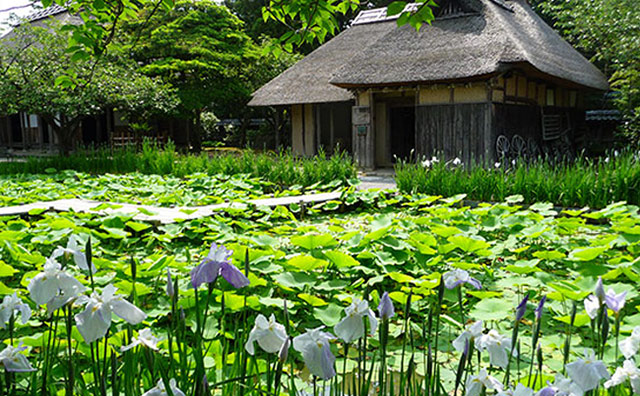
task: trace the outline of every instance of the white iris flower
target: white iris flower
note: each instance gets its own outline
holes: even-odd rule
[[[590,294],[584,301],[585,310],[590,319],[595,319],[598,313],[598,311],[600,307],[600,302],[598,298],[593,294]]]
[[[500,335],[494,328],[487,333],[481,336],[476,343],[476,347],[480,350],[487,350],[489,354],[491,364],[502,368],[506,368],[508,364],[508,354],[511,349],[511,339],[508,337]]]
[[[142,329],[138,333],[138,338],[134,337],[131,344],[122,347],[121,350],[123,352],[131,349],[139,345],[144,346],[155,351],[159,350],[158,349],[157,345],[160,339],[154,336],[149,328]]]
[[[467,329],[460,334],[452,343],[453,347],[459,352],[463,352],[465,350],[465,346],[467,342],[471,343],[471,342],[476,340],[482,336],[483,326],[483,321],[479,320],[467,326]]]
[[[585,350],[584,357],[566,365],[566,370],[569,377],[585,392],[595,389],[599,384],[602,379],[609,379],[610,377],[606,367],[602,361],[596,359],[595,353],[591,350]]]
[[[162,379],[160,379],[155,387],[144,393],[142,396],[167,396],[167,392],[164,383]],[[170,379],[170,389],[174,396],[186,396],[179,388],[178,390],[175,379]]]
[[[515,389],[508,389],[498,393],[497,396],[532,396],[535,394],[534,393],[533,389],[529,388],[521,383],[518,383]]]
[[[102,295],[98,295],[95,291],[90,297],[82,296],[78,299],[79,303],[86,304],[84,311],[79,314],[75,315],[75,319],[77,327],[84,339],[88,344],[105,336],[110,326],[113,313],[124,320],[131,324],[136,324],[140,323],[146,318],[146,314],[129,302],[125,300],[122,296],[116,295],[117,288],[112,285],[109,285],[104,288]]]
[[[345,309],[346,317],[341,320],[334,328],[336,335],[347,343],[354,341],[363,337],[365,332],[363,320],[365,316],[368,317],[369,323],[370,335],[373,336],[377,330],[378,321],[373,312],[369,307],[368,301],[362,301],[358,298],[354,298],[352,304]]]
[[[20,313],[21,318],[21,322],[24,326],[31,317],[31,308],[20,299],[14,291],[13,295],[9,295],[5,296],[0,306],[0,329],[4,329],[7,322],[9,322],[12,316],[16,311]]]
[[[245,349],[253,356],[255,352],[254,344],[257,340],[259,346],[268,353],[279,353],[287,338],[285,327],[281,324],[277,323],[273,314],[270,317],[268,321],[265,316],[260,314],[256,318],[254,326],[245,345]]]
[[[6,372],[25,372],[36,371],[30,364],[25,356],[20,352],[25,351],[26,347],[22,346],[22,341],[17,348],[9,345],[4,349],[0,352],[0,364],[4,365]]]
[[[629,337],[619,343],[620,350],[626,359],[630,359],[637,353],[640,348],[640,326],[636,326]]]
[[[466,391],[465,396],[479,396],[485,388],[491,390],[497,390],[498,392],[502,392],[503,388],[502,384],[495,378],[488,375],[486,369],[481,369],[478,375],[473,376],[469,376],[465,384]]]
[[[298,336],[293,339],[293,345],[295,350],[302,353],[306,366],[311,373],[323,380],[328,380],[335,376],[335,358],[330,349],[329,341],[335,338],[330,333],[320,331],[324,328],[323,326],[312,330],[309,330],[304,334]]]
[[[640,371],[632,360],[625,360],[622,367],[618,367],[613,375],[604,385],[607,389],[624,383],[629,380],[634,394],[640,395]]]
[[[51,304],[58,308],[62,306],[72,298],[84,291],[85,287],[77,280],[72,276],[63,270],[60,264],[51,259],[47,259],[44,265],[44,271],[38,274],[32,279],[27,287],[34,302],[39,305],[47,304]]]
[[[51,258],[55,259],[63,255],[71,255],[73,258],[76,265],[81,269],[85,271],[89,271],[92,275],[96,272],[96,268],[92,263],[90,269],[87,261],[85,253],[81,249],[78,243],[77,237],[73,234],[69,239],[66,248],[59,246],[53,251]]]

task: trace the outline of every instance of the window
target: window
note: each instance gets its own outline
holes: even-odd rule
[[[555,89],[549,88],[548,87],[547,92],[546,105],[549,106],[555,106]]]

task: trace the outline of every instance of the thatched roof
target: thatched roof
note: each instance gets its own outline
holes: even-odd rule
[[[311,53],[255,92],[249,106],[260,106],[285,105],[307,103],[337,102],[350,100],[354,97],[347,90],[331,85],[329,81],[335,71],[343,65],[345,61],[374,42],[380,37],[394,29],[396,23],[382,23],[366,25],[354,26],[342,32]]]
[[[601,72],[565,41],[534,12],[525,0],[458,0],[465,13],[438,18],[430,25],[424,25],[418,33],[410,26],[397,27],[394,20],[355,25],[328,42],[257,91],[250,105],[269,105],[323,102],[345,100],[353,97],[348,91],[337,87],[350,88],[409,85],[469,80],[498,74],[513,68],[526,68],[542,76],[577,86],[601,90],[608,89],[607,80]]]
[[[58,21],[63,24],[77,24],[82,23],[82,19],[79,17],[71,14],[65,7],[54,4],[46,8],[38,10],[22,19],[18,25],[1,37],[2,40],[8,40],[15,37],[15,29],[19,29],[19,26],[27,23],[32,26],[45,27],[53,20]]]

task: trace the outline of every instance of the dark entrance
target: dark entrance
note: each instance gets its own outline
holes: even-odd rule
[[[390,141],[392,162],[397,162],[396,158],[403,159],[408,159],[415,146],[415,106],[403,106],[401,107],[391,107],[389,120],[390,124]]]

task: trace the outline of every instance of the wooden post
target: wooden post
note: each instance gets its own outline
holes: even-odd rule
[[[281,107],[275,107],[275,151],[277,152],[279,151],[280,141],[280,130],[281,116],[280,118]]]
[[[330,110],[329,130],[330,138],[330,148],[332,155],[335,149],[335,120],[334,109],[335,105],[331,104],[329,108]]]
[[[312,105],[314,110],[313,112],[315,120],[314,127],[315,125],[315,153],[313,154],[317,154],[319,152],[321,144],[321,122],[320,118],[321,110],[321,105],[319,104],[314,104],[316,105]]]

